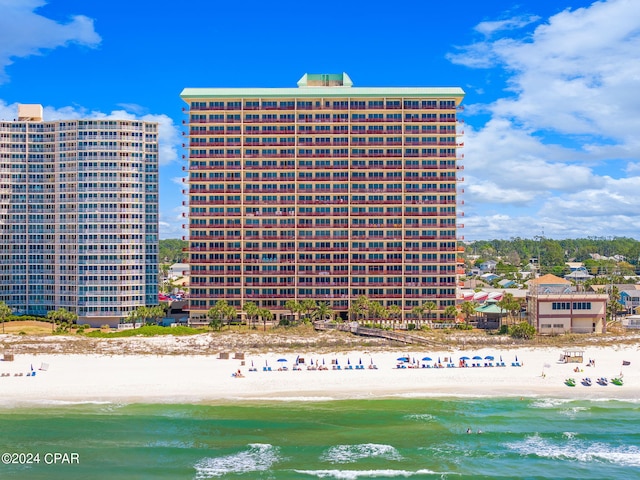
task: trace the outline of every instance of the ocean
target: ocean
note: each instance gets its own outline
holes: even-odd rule
[[[584,401],[531,398],[402,398],[391,399],[306,401],[302,400],[228,403],[206,405],[82,403],[0,409],[0,478],[4,480],[136,479],[256,479],[273,480],[340,479],[636,479],[640,478],[640,403],[610,400]]]

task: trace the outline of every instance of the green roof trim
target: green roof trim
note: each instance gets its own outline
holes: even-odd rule
[[[461,102],[465,94],[464,90],[459,87],[365,87],[331,86],[327,87],[314,86],[299,88],[185,88],[179,96],[185,101],[197,99],[244,98],[345,98],[369,97],[373,98],[377,97],[418,98],[450,98],[455,99],[457,104]]]

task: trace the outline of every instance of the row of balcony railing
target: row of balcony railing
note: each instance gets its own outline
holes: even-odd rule
[[[462,105],[436,104],[415,104],[409,103],[374,105],[350,104],[336,104],[332,102],[329,106],[323,103],[319,105],[299,104],[275,105],[249,105],[245,104],[235,105],[200,105],[192,103],[190,107],[183,107],[182,112],[207,111],[242,111],[246,110],[251,111],[261,110],[274,111],[315,110],[324,110],[329,111],[336,110],[340,111],[351,110],[370,110],[375,111],[398,110],[443,110],[447,111],[464,109]]]
[[[244,295],[227,293],[221,294],[190,294],[188,298],[219,299],[221,298],[226,299],[243,298],[247,299],[260,298],[292,298],[291,294],[266,293],[262,294],[253,294],[245,293]],[[306,293],[299,296],[301,297],[319,300],[324,299],[349,299],[360,294],[334,294]],[[380,294],[366,293],[366,296],[371,299],[376,299],[425,298],[426,294]],[[445,294],[439,293],[437,294],[429,294],[428,298],[445,299],[456,299],[456,294]],[[192,307],[190,309],[196,309]]]
[[[255,137],[272,136],[276,137],[307,136],[316,137],[337,136],[342,139],[345,135],[355,136],[369,135],[380,135],[385,136],[389,135],[398,136],[400,135],[409,136],[427,135],[432,136],[452,136],[459,137],[464,135],[464,130],[456,129],[450,129],[442,127],[438,130],[411,130],[379,129],[369,129],[345,131],[338,127],[328,130],[319,131],[293,130],[281,126],[278,130],[250,130],[240,131],[228,129],[226,130],[203,130],[196,128],[189,129],[189,132],[182,132],[182,136],[187,137],[231,137],[235,138],[239,136],[243,138],[250,137]]]
[[[464,193],[464,189],[453,187],[438,188],[414,187],[410,185],[406,185],[404,189],[401,187],[357,188],[356,189],[352,183],[350,191],[347,187],[349,185],[339,186],[332,184],[330,188],[320,188],[324,185],[317,185],[316,188],[302,190],[280,184],[273,188],[264,185],[257,188],[249,188],[257,186],[254,184],[244,184],[244,190],[239,184],[231,188],[228,184],[222,188],[197,188],[183,189],[182,193],[186,195],[221,194],[227,193],[252,195],[253,194],[269,194],[273,195],[289,193],[299,193],[305,195],[344,194],[381,193],[398,193],[405,192],[429,194],[438,193]],[[213,186],[211,182],[206,182],[205,186]],[[137,188],[136,192],[141,191]]]

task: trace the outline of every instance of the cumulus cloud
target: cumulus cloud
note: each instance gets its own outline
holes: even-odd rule
[[[509,30],[519,29],[524,27],[539,20],[540,17],[533,15],[527,15],[523,16],[519,16],[508,18],[503,20],[489,21],[485,21],[478,24],[475,28],[475,30],[487,36],[489,36],[497,32]]]
[[[101,38],[95,30],[93,20],[83,15],[72,15],[66,23],[59,23],[34,12],[40,7],[46,4],[46,0],[0,0],[0,84],[5,83],[8,79],[6,72],[6,67],[12,64],[14,59],[40,54],[44,51],[75,44],[93,48],[100,44]]]
[[[523,236],[534,226],[544,227],[545,231],[560,237],[611,234],[638,236],[636,226],[640,218],[640,205],[627,197],[635,197],[639,187],[640,141],[637,136],[640,126],[640,99],[636,93],[640,88],[640,63],[633,60],[640,50],[640,2],[632,0],[598,1],[585,8],[566,10],[534,25],[538,20],[535,15],[479,24],[475,29],[486,36],[482,41],[459,48],[448,57],[452,62],[474,68],[499,68],[507,75],[506,96],[492,103],[471,105],[468,109],[465,142],[465,187],[467,204],[484,207],[472,210],[480,219],[465,218],[465,236],[485,238],[488,231],[502,232],[498,237]],[[502,217],[498,210],[510,207],[527,207],[526,215],[510,210]],[[475,125],[473,116],[478,114],[489,115],[489,121]]]

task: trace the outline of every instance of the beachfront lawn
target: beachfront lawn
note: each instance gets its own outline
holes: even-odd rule
[[[108,331],[96,330],[83,334],[88,337],[101,338],[116,338],[142,336],[152,336],[167,335],[180,336],[202,334],[208,331],[205,329],[188,327],[184,326],[169,327],[165,327],[153,325],[149,325],[138,328],[118,331]]]

